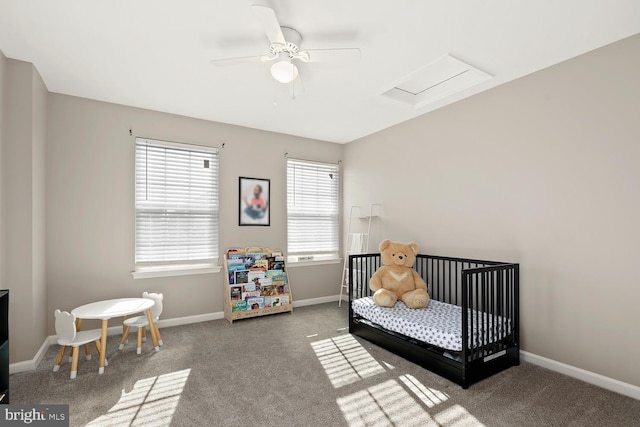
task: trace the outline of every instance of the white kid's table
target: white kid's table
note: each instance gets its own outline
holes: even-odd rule
[[[144,298],[117,298],[119,299],[104,300],[83,305],[72,310],[72,314],[74,314],[80,324],[80,319],[97,319],[102,320],[101,335],[99,374],[104,373],[106,350],[107,327],[109,318],[126,316],[138,313],[145,312],[150,325],[154,324],[150,308],[156,303],[152,299]],[[158,338],[154,327],[149,327],[151,334],[155,351],[159,351]]]

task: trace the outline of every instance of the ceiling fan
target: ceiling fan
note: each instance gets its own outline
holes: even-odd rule
[[[301,50],[300,45],[302,38],[299,32],[292,28],[280,25],[274,10],[266,6],[258,5],[251,5],[252,9],[256,17],[261,24],[270,43],[268,54],[264,55],[218,59],[210,60],[213,65],[220,66],[251,62],[273,62],[270,69],[274,79],[281,83],[288,84],[299,78],[299,71],[295,61],[308,62],[352,62],[360,59],[360,48],[311,49]]]

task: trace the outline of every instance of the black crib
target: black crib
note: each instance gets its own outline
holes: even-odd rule
[[[519,264],[425,255],[417,255],[415,268],[428,285],[428,291],[431,299],[462,307],[462,349],[459,353],[444,349],[386,329],[360,316],[353,311],[352,300],[372,295],[369,285],[369,279],[381,265],[380,254],[349,255],[349,333],[363,338],[440,375],[466,388],[472,384],[519,363]],[[481,323],[489,318],[494,321],[489,324],[495,325],[499,322],[509,322],[504,334],[495,339],[487,339],[487,331],[482,331]],[[479,333],[470,339],[463,339],[477,328]]]

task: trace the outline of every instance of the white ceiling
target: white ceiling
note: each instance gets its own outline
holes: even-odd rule
[[[87,98],[340,143],[349,142],[450,103],[626,37],[640,32],[640,1],[636,0],[431,0],[180,0],[0,0],[0,49],[7,57],[34,63],[50,91]],[[210,59],[267,54],[269,42],[251,10],[250,4],[268,5],[275,10],[281,25],[295,28],[304,37],[300,48],[360,47],[362,60],[355,64],[306,63],[299,66],[303,90],[292,100],[289,88],[271,78],[267,64],[258,63],[221,67],[210,65]],[[418,109],[381,95],[415,71],[448,53],[494,76],[490,80]]]

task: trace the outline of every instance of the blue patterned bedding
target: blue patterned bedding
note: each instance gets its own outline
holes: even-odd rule
[[[425,309],[410,309],[402,301],[398,301],[393,308],[378,307],[373,301],[372,297],[365,297],[352,301],[352,308],[359,315],[387,329],[448,350],[457,351],[462,351],[462,310],[460,306],[445,303],[435,300],[431,300]],[[474,329],[472,335],[468,338],[470,343],[478,344],[482,336],[485,345],[510,333],[510,320],[497,316],[489,316],[470,310],[470,314],[473,318]]]

